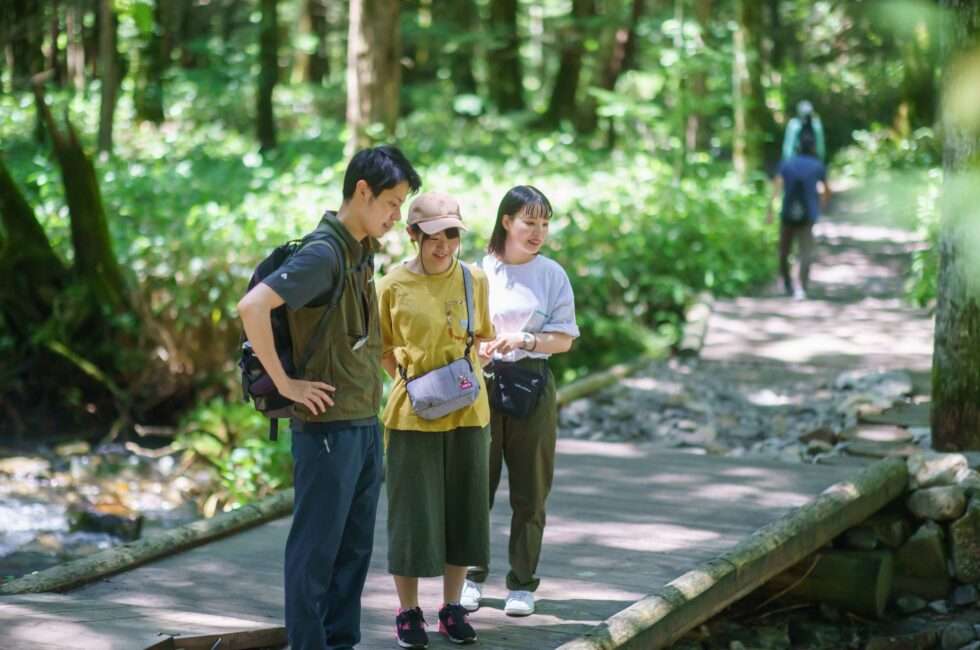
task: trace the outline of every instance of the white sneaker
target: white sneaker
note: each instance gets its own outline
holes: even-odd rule
[[[504,612],[509,616],[527,616],[533,614],[535,610],[535,602],[533,593],[528,591],[510,591],[505,602]]]
[[[482,596],[482,592],[483,584],[466,579],[461,594],[460,605],[468,611],[472,612],[478,610],[480,607]]]
[[[793,294],[793,299],[797,301],[801,301],[806,300],[807,296],[806,292],[801,288],[796,288]]]

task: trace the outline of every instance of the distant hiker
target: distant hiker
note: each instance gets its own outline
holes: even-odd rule
[[[797,106],[797,116],[790,119],[786,126],[782,150],[782,160],[788,160],[795,154],[800,152],[800,139],[803,134],[810,134],[815,144],[815,155],[822,161],[826,161],[826,156],[824,132],[821,120],[815,112],[812,104],[806,100],[801,100]]]
[[[477,354],[479,343],[494,338],[489,312],[487,279],[479,268],[458,261],[462,231],[466,230],[457,201],[448,195],[430,192],[418,196],[408,209],[408,232],[418,252],[413,258],[392,268],[378,283],[383,348],[382,365],[394,381],[383,417],[387,435],[386,487],[388,500],[388,570],[393,576],[400,604],[395,620],[397,644],[404,648],[426,648],[428,641],[424,616],[418,600],[418,578],[443,576],[443,603],[438,612],[439,631],[456,644],[474,643],[478,638],[459,602],[467,565],[487,563],[489,556],[488,457],[490,441],[487,393]]]
[[[296,650],[349,650],[360,642],[360,601],[372,551],[376,511],[382,476],[382,443],[377,417],[382,391],[380,376],[381,340],[374,281],[373,255],[379,239],[400,219],[402,202],[422,184],[411,164],[396,147],[384,146],[359,151],[350,161],[343,182],[343,201],[338,212],[326,211],[315,232],[322,236],[312,239],[245,295],[238,306],[248,340],[280,394],[296,402],[291,423],[295,494],[292,523],[285,549],[285,619],[290,647]],[[270,313],[285,303],[295,358],[313,336],[320,335],[301,377],[288,377],[274,345]],[[320,317],[338,283],[343,283],[340,301],[321,324]]]
[[[821,208],[825,209],[831,194],[825,166],[816,156],[814,139],[806,132],[800,137],[799,152],[781,163],[779,173],[773,180],[773,193],[767,205],[767,223],[773,223],[773,203],[782,193],[782,204],[780,216],[779,263],[780,271],[786,293],[798,300],[805,300],[809,286],[809,274],[812,261],[814,242],[812,229],[820,214]],[[795,240],[798,244],[799,272],[799,285],[794,289],[791,277],[789,257]]]
[[[490,308],[497,339],[481,347],[481,357],[492,362],[486,368],[490,376],[491,432],[489,501],[491,508],[505,462],[508,468],[509,498],[512,511],[506,584],[509,591],[503,608],[510,616],[528,616],[535,611],[534,593],[541,582],[536,574],[541,552],[546,516],[545,506],[553,481],[557,431],[556,384],[548,363],[550,355],[567,352],[580,332],[576,324],[573,289],[566,273],[558,263],[539,253],[547,240],[552,208],[547,198],[538,189],[527,185],[511,188],[502,199],[486,255],[482,264],[490,285]],[[490,564],[478,563],[468,572],[462,598],[462,605],[471,611],[479,608]]]

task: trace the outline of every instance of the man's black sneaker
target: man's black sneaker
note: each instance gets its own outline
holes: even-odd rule
[[[423,649],[428,647],[428,636],[425,627],[425,623],[422,610],[418,607],[400,610],[396,617],[396,636],[399,646],[403,648]]]
[[[452,642],[458,644],[467,644],[474,643],[477,639],[476,632],[468,622],[468,611],[459,604],[447,604],[442,607],[438,614],[439,622],[439,631],[443,634]]]

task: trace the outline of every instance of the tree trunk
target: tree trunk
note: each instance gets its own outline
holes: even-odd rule
[[[41,49],[43,12],[41,10],[41,5],[34,0],[11,0],[8,9],[10,22],[9,27],[10,49],[12,56],[12,81],[15,88],[26,89],[30,87],[31,76],[41,71],[44,61]]]
[[[707,126],[707,116],[704,109],[705,105],[708,100],[707,85],[707,72],[703,67],[699,67],[691,76],[690,92],[694,108],[688,116],[685,132],[686,147],[690,151],[702,151],[708,148],[710,135]],[[701,48],[706,50],[708,37],[712,16],[712,0],[695,0],[694,5],[695,17],[699,26],[702,43]]]
[[[732,155],[734,171],[741,178],[745,178],[750,167],[748,146],[749,136],[747,132],[747,105],[749,92],[748,87],[748,71],[746,45],[746,36],[740,23],[733,32],[733,64],[732,87],[733,121]],[[745,0],[736,0],[740,3]]]
[[[155,0],[153,7],[153,17],[150,32],[142,34],[143,44],[139,51],[134,101],[137,118],[158,124],[164,121],[163,81],[162,77],[166,69],[167,61],[164,57],[163,31],[161,4],[164,0]]]
[[[976,224],[980,218],[976,198],[978,158],[980,135],[977,131],[978,111],[975,103],[967,107],[963,101],[957,106],[945,103],[975,84],[977,56],[957,60],[946,70],[943,118],[945,136],[944,157],[944,194],[942,223],[939,238],[939,267],[933,364],[931,421],[933,447],[943,451],[980,450],[980,262]],[[943,4],[956,15],[943,44],[948,60],[967,51],[980,33],[980,7],[977,2],[968,0],[945,0]]]
[[[733,140],[733,160],[736,171],[740,177],[745,178],[750,170],[763,168],[764,152],[768,150],[765,145],[775,144],[774,132],[775,126],[765,103],[764,89],[761,82],[762,69],[759,45],[761,40],[761,6],[754,0],[736,0],[737,26],[734,37],[733,100],[735,112],[735,130]]]
[[[101,98],[98,139],[98,151],[111,154],[113,147],[113,133],[114,113],[119,82],[118,61],[116,47],[116,21],[114,13],[112,0],[99,0],[100,31],[99,36],[99,61],[101,72]]]
[[[478,90],[472,67],[475,54],[473,39],[473,34],[478,25],[478,13],[477,8],[473,0],[455,0],[446,6],[440,5],[440,11],[446,11],[445,21],[454,37],[453,42],[455,47],[450,54],[450,65],[451,77],[457,94],[475,94]]]
[[[66,22],[67,48],[66,55],[67,75],[76,91],[81,92],[85,87],[85,52],[83,26],[84,22],[84,10],[79,0],[72,0],[68,3]]]
[[[595,15],[595,0],[573,0],[569,23],[561,32],[558,39],[561,44],[561,55],[559,68],[552,94],[543,121],[548,126],[556,126],[564,119],[574,119],[577,111],[576,99],[582,67],[584,48],[584,22]]]
[[[294,70],[294,79],[313,84],[320,85],[329,72],[329,63],[326,49],[327,25],[327,11],[325,0],[305,0],[300,20],[299,31],[302,36],[307,42],[299,49]]]
[[[35,101],[48,133],[60,168],[71,221],[71,236],[74,255],[73,271],[91,291],[100,308],[111,314],[122,313],[129,310],[129,296],[121,269],[113,251],[97,177],[93,164],[82,148],[76,132],[66,115],[66,130],[63,134],[58,128],[45,101],[43,87],[35,83]]]
[[[400,10],[404,20],[412,25],[407,39],[403,35],[400,60],[403,62],[402,83],[406,85],[413,85],[421,83],[429,83],[437,80],[438,67],[435,56],[442,44],[437,44],[435,51],[432,47],[434,36],[431,3],[420,0],[402,0]],[[413,110],[411,106],[401,105],[401,114],[408,114]]]
[[[383,137],[390,137],[394,132],[398,117],[400,81],[400,53],[399,0],[351,0],[350,5],[347,74],[347,123],[350,134],[347,149],[349,154],[372,143],[369,132],[371,125],[380,125],[384,132]]]
[[[644,0],[632,0],[629,18],[625,23],[616,29],[605,56],[600,63],[597,86],[604,90],[613,91],[620,76],[625,71],[633,67],[635,56],[636,28],[644,12]],[[590,98],[586,103],[578,124],[578,130],[585,133],[594,132],[598,126],[598,104],[594,98]],[[610,142],[614,137],[612,124],[610,124]]]
[[[260,68],[257,92],[257,136],[260,143],[260,152],[273,150],[277,145],[273,101],[274,88],[278,80],[278,35],[277,0],[262,0],[262,14],[260,32]]]
[[[0,246],[0,276],[7,278],[0,290],[0,313],[4,330],[12,334],[18,345],[27,345],[38,325],[46,321],[51,314],[54,298],[68,282],[68,271],[51,247],[47,238],[33,211],[9,173],[1,156],[0,159],[0,216],[4,237]]]
[[[776,70],[781,70],[784,62],[785,45],[784,41],[785,37],[784,32],[785,29],[782,23],[781,0],[768,0],[769,24],[769,33],[772,40],[772,47],[770,57],[770,63]]]
[[[523,95],[523,72],[520,54],[520,40],[517,26],[518,0],[490,0],[490,20],[493,42],[488,51],[488,83],[490,97],[495,106],[502,112],[522,110],[525,106]]]
[[[64,84],[65,78],[65,67],[61,55],[61,50],[59,46],[59,38],[61,31],[61,17],[62,13],[60,0],[51,0],[50,9],[50,14],[47,16],[49,29],[48,32],[48,48],[45,54],[45,68],[52,71],[54,82],[60,86]]]
[[[750,100],[749,105],[750,129],[754,130],[756,135],[755,141],[759,164],[779,161],[781,150],[781,139],[777,137],[777,127],[766,102],[765,89],[763,85],[763,36],[765,32],[761,3],[756,0],[743,0],[740,5],[744,15],[744,23],[749,26],[747,35]]]

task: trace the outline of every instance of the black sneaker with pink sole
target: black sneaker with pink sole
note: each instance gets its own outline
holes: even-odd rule
[[[401,609],[396,616],[396,636],[398,644],[401,648],[424,649],[428,647],[428,636],[426,630],[426,626],[422,610],[418,607],[410,609]]]
[[[459,604],[445,604],[438,613],[440,633],[447,637],[449,641],[458,644],[470,644],[476,642],[477,638],[476,632],[468,622],[468,611]]]

